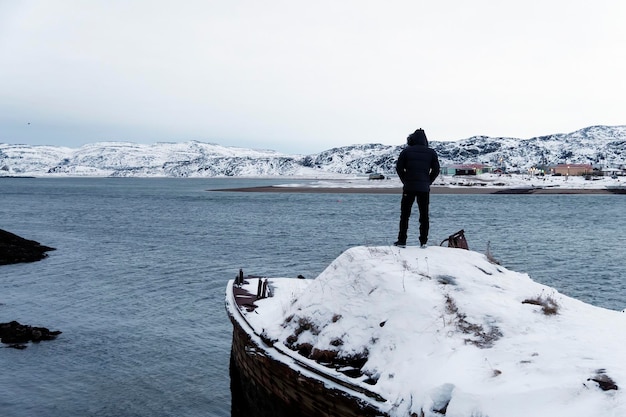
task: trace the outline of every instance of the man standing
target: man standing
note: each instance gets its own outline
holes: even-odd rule
[[[402,247],[406,246],[408,228],[413,202],[417,201],[420,216],[419,239],[421,247],[426,247],[429,230],[429,204],[430,186],[439,174],[440,168],[438,157],[435,151],[428,147],[428,142],[424,130],[418,129],[407,137],[408,146],[401,152],[396,164],[396,171],[403,184],[403,194],[401,202],[401,211],[398,238],[394,245]]]

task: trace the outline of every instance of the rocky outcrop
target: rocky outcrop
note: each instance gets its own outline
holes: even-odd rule
[[[37,342],[55,339],[62,331],[51,331],[44,327],[35,327],[21,324],[17,321],[13,321],[8,323],[0,323],[0,341],[8,345],[13,348],[22,349],[26,347],[23,343],[32,342]]]
[[[48,252],[55,249],[42,245],[35,241],[26,239],[4,230],[0,229],[0,265],[4,265],[17,263],[38,261],[46,257]],[[21,324],[15,320],[7,323],[0,323],[0,342],[8,345],[7,347],[22,349],[26,348],[25,342],[38,342],[46,340],[54,340],[62,331],[51,331],[44,327],[35,327]]]
[[[38,261],[48,256],[46,252],[56,249],[41,244],[35,241],[26,239],[4,230],[0,229],[0,265],[4,265],[17,263]]]

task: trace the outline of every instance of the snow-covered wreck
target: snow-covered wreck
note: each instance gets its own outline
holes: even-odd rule
[[[353,247],[342,254],[315,279],[238,277],[227,284],[226,307],[234,327],[231,363],[234,384],[243,389],[243,397],[250,405],[245,414],[261,416],[418,416],[493,417],[626,415],[626,398],[620,386],[626,379],[626,314],[596,307],[565,296],[553,288],[534,282],[528,275],[508,270],[481,253],[444,247],[382,247]],[[234,410],[243,399],[233,397]]]

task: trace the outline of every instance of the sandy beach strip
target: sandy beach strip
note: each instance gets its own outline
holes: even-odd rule
[[[618,193],[602,188],[579,189],[554,187],[550,188],[502,188],[480,187],[431,187],[431,194],[466,194],[470,195],[475,194],[511,194],[528,195],[583,194],[605,195]],[[254,192],[277,193],[319,193],[342,194],[395,194],[400,195],[403,188],[385,187],[306,187],[260,186],[256,187],[233,188],[210,190],[208,191],[237,192]]]

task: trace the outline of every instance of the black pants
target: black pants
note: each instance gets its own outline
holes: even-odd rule
[[[428,239],[429,227],[429,192],[403,191],[403,194],[401,202],[401,211],[399,228],[398,241],[401,243],[406,243],[409,223],[409,219],[412,210],[413,202],[417,201],[420,216],[419,217],[419,231],[420,233],[419,238],[420,244],[426,244]]]

